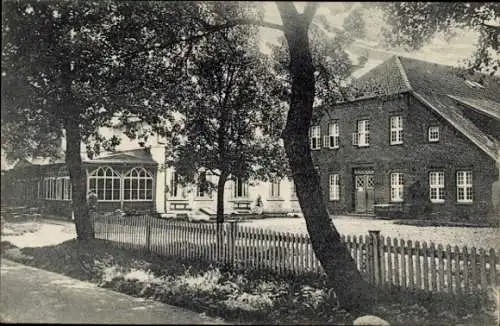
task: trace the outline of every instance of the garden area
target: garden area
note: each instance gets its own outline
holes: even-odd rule
[[[70,240],[60,244],[35,248],[18,248],[7,242],[2,241],[2,256],[21,263],[59,273],[81,280],[93,282],[100,286],[139,297],[150,298],[166,303],[184,307],[213,316],[220,316],[231,322],[277,324],[350,324],[357,317],[338,307],[334,292],[316,280],[309,278],[283,278],[261,271],[253,270],[233,272],[223,265],[209,265],[193,260],[184,260],[147,255],[142,251],[127,250],[113,247],[100,240],[82,246],[75,240]],[[480,304],[464,301],[459,304],[445,300],[439,301],[422,301],[415,297],[407,297],[401,301],[381,300],[375,310],[377,315],[393,324],[420,325],[454,324],[491,325],[495,324],[495,305],[493,297],[487,298]]]
[[[281,275],[268,270],[251,268],[235,269],[224,263],[209,263],[194,256],[190,259],[177,256],[160,255],[140,249],[119,248],[108,241],[99,240],[83,245],[74,240],[74,226],[70,223],[53,224],[42,221],[36,230],[22,234],[2,236],[2,257],[36,267],[63,274],[81,280],[92,282],[100,286],[142,298],[149,298],[222,318],[235,323],[280,324],[351,324],[356,317],[339,307],[333,290],[328,288],[321,278],[305,275],[301,277]],[[447,296],[424,296],[407,292],[402,296],[381,296],[374,310],[375,314],[393,324],[416,325],[457,324],[472,325],[496,325],[497,306],[495,292],[491,291],[479,300],[451,299]],[[262,221],[272,222],[274,218]]]

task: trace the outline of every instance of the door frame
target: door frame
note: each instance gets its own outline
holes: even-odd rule
[[[365,177],[365,185],[364,183],[365,195],[367,196],[368,192],[366,191],[367,187],[367,180],[366,176],[370,175],[373,179],[373,189],[372,187],[373,194],[373,198],[375,194],[375,181],[374,183],[375,173],[373,167],[360,167],[358,168],[353,168],[352,173],[352,185],[353,183],[352,192],[352,199],[353,197],[352,205],[352,209],[354,213],[367,214],[373,213],[373,209],[370,211],[367,204],[368,200],[368,197],[365,198],[365,210],[362,212],[358,212],[356,208],[357,202],[357,193],[356,178],[361,175]],[[374,202],[374,197],[373,200]]]

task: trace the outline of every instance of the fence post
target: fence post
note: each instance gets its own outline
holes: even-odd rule
[[[223,223],[216,222],[216,246],[215,251],[216,249],[216,262],[220,262],[223,256],[222,254],[224,245],[224,241],[223,230],[224,226]]]
[[[146,250],[149,254],[151,251],[151,220],[153,217],[146,215]]]
[[[88,213],[90,221],[91,226],[92,238],[94,238],[95,240],[96,234],[95,230],[96,226],[96,218],[97,212],[95,208],[96,207],[91,207],[90,209],[89,207]]]
[[[369,230],[370,240],[371,246],[370,255],[372,258],[372,265],[371,267],[372,275],[370,276],[374,284],[379,285],[381,282],[382,277],[381,272],[381,259],[379,247],[380,245],[380,230]]]
[[[232,220],[229,224],[230,228],[229,227],[228,238],[228,247],[229,261],[231,266],[234,266],[236,249],[235,241],[236,241],[237,226],[237,222]]]

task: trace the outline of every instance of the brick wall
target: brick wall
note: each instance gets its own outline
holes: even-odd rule
[[[404,172],[404,210],[410,210],[410,204],[414,203],[409,192],[410,186],[419,180],[427,195],[424,203],[428,215],[437,218],[456,219],[476,218],[492,213],[491,192],[492,183],[498,179],[498,171],[493,160],[468,139],[431,110],[406,94],[384,99],[368,99],[340,105],[325,112],[320,122],[322,136],[328,135],[328,121],[337,120],[339,124],[340,141],[338,149],[328,149],[323,146],[320,150],[313,150],[313,159],[321,174],[321,185],[331,213],[353,212],[354,206],[353,170],[357,168],[370,168],[374,170],[375,203],[390,203],[390,172]],[[472,204],[458,204],[456,200],[456,170],[471,170],[473,174],[473,183],[474,199]],[[429,199],[429,172],[435,170],[445,172],[445,202],[441,204],[432,204]],[[356,147],[352,145],[352,133],[356,131],[356,122],[361,119],[370,119],[370,147]],[[390,145],[390,118],[394,115],[401,115],[403,119],[403,145]],[[340,201],[329,201],[328,194],[329,189],[328,180],[330,173],[338,173],[340,177]],[[428,129],[431,125],[440,127],[440,142],[430,144],[427,137]]]

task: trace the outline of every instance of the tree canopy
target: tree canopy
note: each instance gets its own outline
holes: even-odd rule
[[[453,34],[457,28],[466,29],[477,31],[479,35],[473,56],[466,61],[467,68],[492,74],[496,73],[500,67],[500,4],[493,2],[394,2],[377,4],[383,11],[388,25],[383,31],[386,42],[392,45],[402,46],[409,50],[415,50],[419,49],[438,33],[444,33],[449,36]]]

